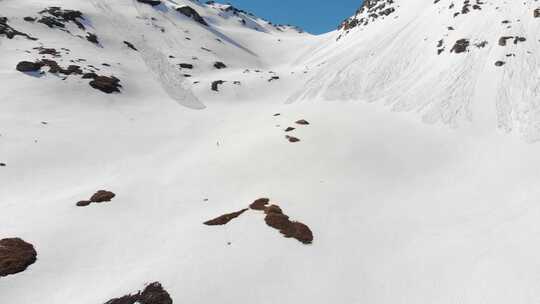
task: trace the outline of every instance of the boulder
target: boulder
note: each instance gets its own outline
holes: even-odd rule
[[[32,244],[26,242],[19,238],[6,238],[0,240],[0,277],[15,274],[25,270],[37,260],[37,253]]]

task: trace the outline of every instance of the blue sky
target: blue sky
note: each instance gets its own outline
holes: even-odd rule
[[[218,2],[225,3],[229,3],[240,9],[243,9],[263,18],[278,24],[289,24],[296,25],[311,33],[318,34],[327,32],[335,29],[342,20],[354,14],[361,4],[362,0],[277,0],[223,0]]]

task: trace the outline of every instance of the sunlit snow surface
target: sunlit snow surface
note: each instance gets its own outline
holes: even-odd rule
[[[35,36],[38,41],[0,36],[0,162],[7,164],[0,168],[0,238],[18,236],[35,245],[39,260],[22,273],[0,278],[0,303],[64,303],[99,304],[142,288],[146,283],[160,281],[176,303],[498,303],[535,303],[540,297],[538,282],[540,275],[540,145],[528,142],[538,139],[539,18],[533,18],[534,1],[514,3],[486,0],[481,10],[454,18],[446,9],[452,1],[395,1],[400,6],[395,14],[344,34],[339,31],[316,37],[287,28],[280,30],[253,16],[245,27],[237,17],[223,12],[220,5],[206,5],[180,0],[156,8],[127,0],[58,1],[0,0],[0,15],[7,16],[12,27]],[[60,59],[66,66],[70,59],[83,58],[106,74],[119,77],[123,93],[107,95],[90,87],[87,80],[71,75],[64,80],[50,73],[37,78],[15,71],[16,62],[41,58],[32,48],[39,46],[71,49]],[[291,217],[309,225],[315,238],[311,246],[283,237],[265,225],[262,214],[250,211],[222,227],[208,227],[201,223],[219,215],[242,209],[259,197],[267,197],[284,208]],[[65,32],[21,20],[51,5],[80,10],[88,17],[89,31],[97,33],[102,47]],[[463,38],[489,40],[489,45],[459,54],[449,52],[455,40]],[[116,192],[113,201],[81,208],[74,205],[100,189]],[[172,10],[179,5],[191,5],[210,25],[209,29]],[[508,34],[528,37],[526,42],[500,47],[497,39]],[[288,143],[283,130],[291,125],[300,142]],[[226,80],[217,93],[209,88],[215,80]],[[446,51],[437,56],[437,41],[444,38]],[[124,39],[136,45],[138,53],[123,45]],[[194,69],[179,69],[177,63],[192,63]],[[218,60],[228,67],[219,71],[212,66]],[[294,124],[300,118],[311,122],[307,127]],[[504,67],[494,67],[495,60],[506,60]],[[511,30],[498,26],[511,19]],[[78,33],[73,23],[68,30]]]

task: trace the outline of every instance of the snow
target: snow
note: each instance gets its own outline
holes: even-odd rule
[[[291,28],[281,31],[254,16],[224,14],[219,4],[207,5],[185,0],[168,1],[158,9],[129,0],[2,1],[0,11],[14,28],[40,38],[36,41],[0,36],[0,161],[7,165],[0,168],[0,238],[17,236],[35,245],[39,260],[22,273],[0,278],[0,303],[100,303],[142,289],[146,283],[160,281],[176,303],[534,303],[540,296],[538,285],[540,261],[539,189],[540,147],[537,141],[538,63],[538,21],[531,18],[534,1],[517,4],[488,0],[482,10],[455,19],[444,9],[451,2],[396,1],[400,6],[394,15],[343,35],[340,30],[316,37]],[[24,51],[41,44],[45,46],[72,50],[57,61],[63,65],[78,57],[102,69],[100,73],[121,78],[122,94],[105,94],[90,87],[87,80],[73,75],[64,80],[49,73],[37,78],[15,71],[16,62],[40,58]],[[259,197],[268,197],[292,218],[308,225],[315,235],[311,246],[284,237],[264,224],[262,213],[250,210],[224,227],[208,227],[201,223],[222,214],[240,210]],[[53,5],[82,10],[102,47],[42,24],[24,22],[22,18]],[[526,36],[528,41],[502,50],[496,41],[507,32],[498,25],[504,19],[513,20],[512,35]],[[489,41],[488,47],[463,54],[449,53],[454,41],[463,37]],[[113,201],[81,208],[74,205],[102,188],[117,194]],[[191,5],[210,23],[210,29],[174,11],[175,6]],[[517,54],[500,69],[492,64],[508,51]],[[290,134],[301,139],[301,143],[288,143],[283,130],[290,125],[298,128]],[[444,37],[446,51],[437,56],[436,42]],[[226,80],[217,93],[209,88],[214,80]],[[260,29],[242,25],[237,18],[247,18]],[[194,70],[177,68],[178,63],[194,63]],[[124,40],[134,43],[139,53],[125,47]],[[212,66],[218,60],[228,67],[218,71]],[[309,120],[309,126],[294,126],[298,119]],[[457,29],[444,36],[451,24]],[[268,82],[274,74],[281,79]],[[73,24],[68,29],[80,34]]]

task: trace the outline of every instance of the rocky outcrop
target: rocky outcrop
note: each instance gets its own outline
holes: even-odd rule
[[[450,52],[453,52],[457,54],[460,53],[467,52],[470,43],[468,39],[460,39],[456,41]]]
[[[161,1],[157,0],[137,0],[138,2],[146,4],[153,6],[157,6],[161,4]]]
[[[205,26],[209,26],[207,22],[202,18],[198,12],[191,7],[189,6],[184,6],[176,8],[176,12],[177,11],[182,14]]]
[[[232,220],[238,217],[246,211],[249,209],[243,209],[241,210],[236,212],[225,214],[211,220],[204,222],[205,225],[213,226],[218,225],[225,225],[231,221]]]
[[[105,93],[110,94],[116,92],[121,93],[120,88],[122,87],[119,79],[113,76],[96,76],[93,80],[89,82],[89,85],[93,88],[101,91]]]
[[[313,240],[313,234],[308,226],[300,222],[294,221],[290,221],[289,216],[283,213],[282,209],[276,205],[271,205],[265,209],[266,216],[265,221],[267,225],[277,230],[287,238],[294,238],[301,242],[305,244],[311,244]]]
[[[217,69],[223,69],[227,67],[223,62],[218,62],[220,61],[214,63],[214,67]]]
[[[16,69],[18,71],[26,73],[40,71],[40,70],[43,66],[44,65],[40,62],[21,61],[17,64]]]
[[[263,211],[266,215],[264,220],[267,225],[277,230],[279,230],[282,235],[287,238],[293,238],[304,244],[311,244],[313,241],[313,233],[307,225],[297,221],[291,221],[289,218],[278,205],[272,205],[268,206],[271,200],[267,198],[259,198],[249,205],[249,209],[256,211]],[[225,214],[219,217],[203,223],[212,226],[219,225],[224,225],[228,223],[233,219],[236,218],[248,210],[247,208],[233,213]]]
[[[119,298],[115,298],[108,301],[104,304],[172,304],[173,301],[169,294],[162,286],[159,282],[155,282],[146,286],[146,288],[142,291],[138,291],[137,293],[123,296]]]
[[[11,27],[8,23],[8,18],[6,17],[1,17],[0,15],[0,35],[3,35],[9,39],[12,39],[17,36],[21,36],[25,37],[30,40],[37,40],[37,38],[34,38],[25,33],[18,31]]]
[[[81,30],[85,30],[85,26],[80,22],[84,19],[83,17],[83,13],[77,10],[62,9],[61,7],[49,7],[39,12],[39,14],[43,16],[36,21],[43,24],[44,24],[51,28],[55,28],[56,27],[61,28],[65,28],[67,23],[72,22],[78,26]]]
[[[37,260],[37,253],[32,244],[26,242],[19,238],[6,238],[0,240],[0,277],[19,273],[25,270]]]
[[[99,190],[88,200],[79,201],[76,205],[80,207],[84,207],[89,205],[92,203],[97,203],[108,202],[112,200],[116,195],[112,192],[104,190]]]

